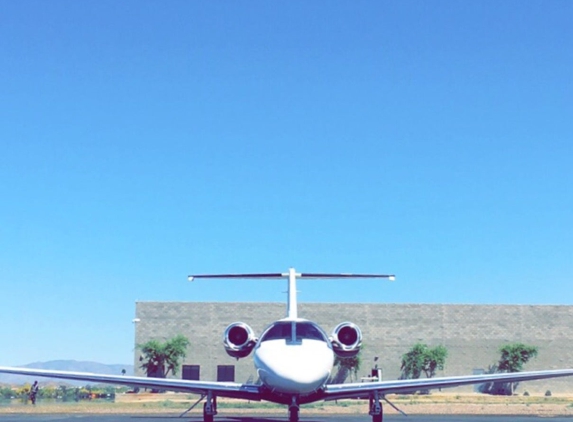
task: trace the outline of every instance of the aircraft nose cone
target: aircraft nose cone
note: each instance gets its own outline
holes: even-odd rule
[[[313,392],[322,386],[330,375],[333,363],[333,353],[323,341],[310,346],[306,343],[304,348],[299,345],[285,345],[284,341],[280,342],[271,341],[261,345],[255,354],[255,361],[261,381],[274,390],[283,392],[303,394]]]
[[[311,365],[303,364],[299,361],[295,361],[290,365],[290,369],[286,371],[279,367],[271,368],[275,374],[287,378],[295,384],[313,389],[319,386],[318,384],[323,381],[328,374],[327,371],[323,370],[315,365]]]

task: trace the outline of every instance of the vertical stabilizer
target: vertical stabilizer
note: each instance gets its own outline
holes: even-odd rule
[[[297,309],[297,300],[296,277],[301,275],[297,274],[294,268],[290,268],[288,274],[285,274],[285,276],[288,276],[288,288],[287,292],[288,296],[287,307],[287,318],[294,319],[298,318]]]

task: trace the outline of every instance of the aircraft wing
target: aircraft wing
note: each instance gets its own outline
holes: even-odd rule
[[[104,383],[122,385],[133,387],[168,390],[172,391],[201,394],[206,394],[208,390],[220,397],[226,397],[259,401],[261,398],[260,386],[251,384],[242,384],[230,382],[219,382],[197,381],[163,378],[154,378],[131,376],[112,375],[78,372],[63,371],[10,367],[0,367],[0,373],[6,373],[39,377],[45,377],[84,381],[96,383]]]
[[[392,394],[410,393],[421,390],[430,389],[454,387],[473,384],[480,384],[488,382],[516,382],[569,376],[573,376],[573,369],[564,369],[562,370],[554,370],[511,373],[504,373],[462,376],[451,377],[416,379],[409,379],[363,383],[337,384],[331,384],[326,386],[324,393],[324,400],[330,400],[348,398],[356,398],[368,396],[368,393],[376,391],[381,395]]]

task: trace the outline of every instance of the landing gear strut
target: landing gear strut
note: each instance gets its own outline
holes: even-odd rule
[[[207,394],[203,409],[203,422],[213,422],[214,417],[217,413],[217,406],[216,395],[215,397],[210,390]]]
[[[298,404],[295,395],[294,397],[293,395],[291,404],[289,406],[289,422],[298,422],[299,420],[299,406]]]
[[[370,409],[368,414],[372,416],[372,422],[383,422],[383,409],[381,404],[379,395],[378,391],[374,391],[370,396],[369,405]]]

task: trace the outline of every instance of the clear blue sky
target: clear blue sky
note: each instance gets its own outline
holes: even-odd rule
[[[284,301],[283,282],[186,282],[188,273],[276,271],[288,270],[396,273],[397,281],[301,282],[299,301],[316,302],[571,304],[573,268],[573,2],[561,1],[460,2],[456,1],[332,2],[44,1],[1,1],[0,6],[0,338],[0,364],[12,365],[59,358],[130,364],[133,354],[135,301]]]

